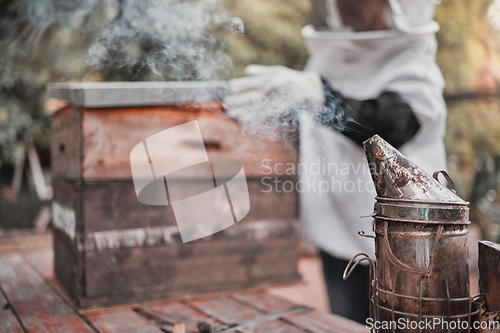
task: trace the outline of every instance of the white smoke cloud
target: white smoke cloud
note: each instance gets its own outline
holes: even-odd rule
[[[213,31],[222,27],[241,33],[242,27],[241,22],[230,15],[222,6],[220,0],[123,0],[116,17],[100,35],[90,48],[88,56],[88,63],[93,70],[108,73],[112,71],[122,71],[132,79],[137,79],[147,71],[166,80],[206,80],[218,78],[225,75],[232,67],[231,60],[224,51],[224,45],[214,37]]]

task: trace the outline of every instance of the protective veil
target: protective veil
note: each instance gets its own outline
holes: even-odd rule
[[[427,172],[445,169],[446,163],[443,139],[445,134],[446,108],[442,94],[444,83],[441,73],[435,62],[435,56],[437,45],[434,34],[439,27],[432,19],[435,1],[389,0],[392,30],[355,32],[337,28],[342,24],[331,19],[340,15],[331,15],[329,24],[338,31],[325,30],[319,31],[309,25],[302,30],[310,57],[305,70],[320,74],[331,86],[345,97],[358,100],[374,99],[385,91],[397,92],[411,108],[419,122],[420,128],[416,135],[399,149]],[[302,113],[300,121],[301,126],[300,169],[301,213],[305,238],[335,257],[348,260],[356,253],[363,252],[373,255],[373,241],[359,236],[358,230],[371,231],[371,218],[359,218],[371,214],[376,193],[373,187],[368,166],[361,148],[348,138],[332,129],[319,124],[308,113]]]

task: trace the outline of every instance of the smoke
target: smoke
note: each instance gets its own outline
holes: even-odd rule
[[[14,61],[29,61],[41,67],[51,69],[52,79],[75,79],[75,74],[85,67],[84,75],[99,73],[104,80],[205,80],[223,77],[232,72],[232,63],[217,35],[224,33],[242,34],[244,29],[241,19],[233,17],[222,5],[222,0],[60,0],[38,1],[24,0],[12,1],[7,0],[0,2],[0,42],[3,49],[8,51],[8,56]]]
[[[125,0],[120,3],[118,15],[102,32],[89,49],[87,61],[92,71],[101,72],[106,78],[132,80],[157,78],[180,81],[189,80],[207,80],[225,77],[232,68],[231,60],[224,50],[224,45],[213,35],[222,29],[241,34],[244,29],[241,20],[232,17],[221,5],[221,0]]]
[[[246,131],[255,134],[276,140],[283,140],[289,148],[296,146],[302,114],[308,115],[318,123],[334,131],[342,133],[355,142],[359,144],[374,134],[371,128],[346,101],[340,94],[331,89],[325,82],[324,87],[316,74],[299,72],[278,66],[265,67],[261,66],[249,66],[247,72],[256,74],[243,78],[232,80],[230,85],[233,94],[226,98],[224,106],[229,115],[245,125]]]

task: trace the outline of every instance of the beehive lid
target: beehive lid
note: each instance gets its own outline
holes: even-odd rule
[[[49,84],[46,95],[50,98],[54,98],[66,101],[70,104],[77,106],[92,108],[100,108],[134,106],[169,105],[173,105],[189,103],[203,103],[215,101],[220,101],[228,92],[228,85],[226,81],[172,81],[166,82],[153,81],[149,82],[91,82],[69,83],[55,83]]]

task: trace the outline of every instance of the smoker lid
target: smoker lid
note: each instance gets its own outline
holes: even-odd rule
[[[48,97],[64,100],[73,105],[78,106],[92,108],[99,108],[127,106],[174,105],[188,103],[203,103],[222,100],[222,98],[228,94],[228,83],[225,81],[176,81],[162,82],[151,81],[149,82],[91,82],[69,83],[53,83],[48,85],[47,92]]]
[[[378,197],[393,199],[398,199],[434,202],[465,204],[467,203],[459,197],[453,192],[420,168],[379,136],[375,135],[364,142],[365,153],[370,167],[370,171],[375,185]]]

